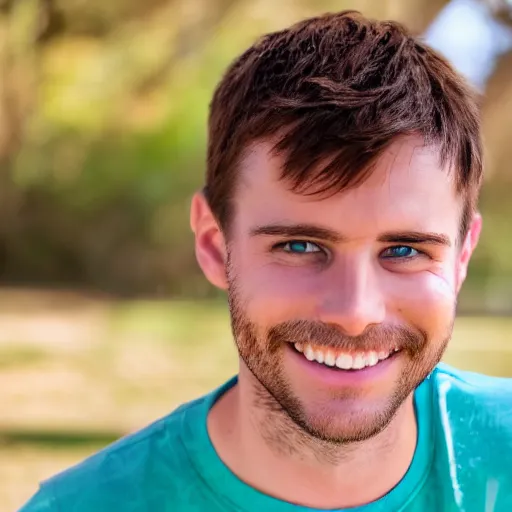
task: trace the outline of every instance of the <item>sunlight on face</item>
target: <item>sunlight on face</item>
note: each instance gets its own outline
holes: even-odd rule
[[[457,239],[462,201],[456,194],[451,175],[440,167],[438,155],[434,150],[422,147],[421,140],[411,137],[395,142],[382,157],[370,178],[359,187],[325,199],[292,194],[288,183],[279,180],[281,160],[269,153],[269,144],[255,145],[242,163],[242,178],[236,197],[228,268],[230,305],[235,335],[243,364],[301,427],[318,437],[340,441],[363,439],[376,433],[388,423],[401,404],[439,361],[451,333],[455,310],[459,251]],[[298,342],[352,353],[389,350],[398,344],[401,350],[376,372],[343,372],[309,361],[293,347]],[[303,330],[292,329],[294,322],[302,322]]]

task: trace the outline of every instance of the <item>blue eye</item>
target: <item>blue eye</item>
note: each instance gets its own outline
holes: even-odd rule
[[[387,259],[392,259],[399,258],[403,259],[412,258],[419,255],[419,251],[411,247],[407,246],[396,246],[386,249],[382,254],[382,256]]]
[[[291,242],[284,243],[282,247],[285,252],[296,254],[303,254],[316,253],[322,250],[315,244],[310,242],[302,241],[291,241]]]

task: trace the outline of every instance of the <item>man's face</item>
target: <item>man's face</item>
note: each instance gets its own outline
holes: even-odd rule
[[[462,202],[456,194],[452,176],[440,166],[437,152],[422,147],[420,139],[409,138],[398,141],[388,149],[367,181],[358,187],[327,198],[301,195],[291,192],[289,183],[279,180],[282,159],[269,154],[270,144],[255,145],[242,162],[240,181],[235,194],[235,209],[228,247],[227,279],[233,329],[242,364],[241,372],[255,378],[301,428],[316,437],[337,442],[347,442],[365,439],[384,429],[404,401],[440,360],[452,331],[457,295],[468,257],[458,240]]]

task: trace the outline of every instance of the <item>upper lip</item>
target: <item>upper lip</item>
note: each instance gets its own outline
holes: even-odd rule
[[[309,345],[315,350],[319,350],[323,352],[330,351],[336,353],[353,355],[362,354],[367,354],[373,352],[378,354],[382,352],[389,354],[400,350],[400,346],[384,347],[373,347],[369,348],[357,347],[338,347],[313,343],[291,342],[299,351],[303,347]]]

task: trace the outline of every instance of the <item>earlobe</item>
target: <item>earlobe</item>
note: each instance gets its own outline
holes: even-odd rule
[[[471,248],[471,252],[473,252],[477,245],[479,240],[482,227],[482,219],[481,214],[477,212],[474,216],[471,227],[470,232]]]
[[[479,213],[475,213],[469,229],[461,249],[458,268],[458,286],[457,292],[459,292],[465,280],[470,259],[478,243],[482,226],[482,218]]]
[[[225,266],[226,258],[226,249],[224,236],[211,210],[205,197],[201,192],[197,192],[193,197],[191,205],[190,220],[191,228],[195,235],[195,252],[198,263],[206,277],[213,285],[223,290],[227,289],[227,283]]]

